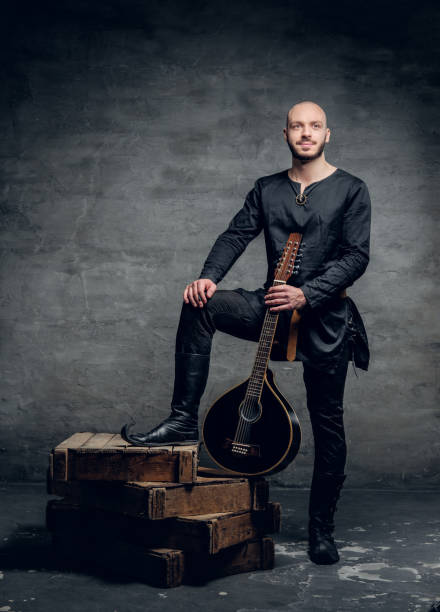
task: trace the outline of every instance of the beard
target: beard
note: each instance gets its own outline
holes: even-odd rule
[[[303,162],[311,161],[321,156],[324,150],[326,143],[323,141],[316,152],[311,155],[306,155],[300,152],[296,149],[294,145],[287,141],[288,146],[291,152],[293,158]]]

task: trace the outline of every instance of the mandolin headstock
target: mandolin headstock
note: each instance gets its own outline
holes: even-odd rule
[[[302,234],[298,233],[291,233],[289,237],[276,267],[274,281],[287,282],[290,276],[298,274],[302,255]]]

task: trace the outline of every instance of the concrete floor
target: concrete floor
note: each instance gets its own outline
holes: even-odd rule
[[[44,527],[44,514],[47,497],[43,484],[9,484],[0,486],[2,503],[0,513],[0,612],[114,612],[207,610],[311,612],[318,611],[332,612],[347,611],[427,612],[433,602],[440,598],[440,492],[403,492],[344,490],[337,516],[337,538],[341,554],[341,562],[331,567],[316,566],[309,561],[306,552],[306,513],[308,492],[304,490],[271,489],[271,499],[282,503],[283,523],[281,533],[276,536],[276,566],[274,570],[233,576],[215,580],[202,587],[184,586],[166,590],[153,588],[140,583],[94,575],[60,570],[51,548],[50,538]]]

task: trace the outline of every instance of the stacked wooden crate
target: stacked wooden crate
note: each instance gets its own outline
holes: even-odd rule
[[[280,505],[268,501],[268,482],[263,478],[233,477],[198,468],[198,446],[142,447],[129,446],[118,434],[75,433],[51,451],[48,475],[48,492],[62,498],[50,500],[47,506],[47,527],[52,533],[54,543],[62,558],[77,566],[91,565],[162,587],[176,586],[184,582],[202,582],[219,576],[274,567],[274,541],[266,534],[278,532],[280,524]]]

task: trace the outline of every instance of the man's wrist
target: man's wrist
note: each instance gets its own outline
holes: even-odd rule
[[[303,287],[299,287],[301,288],[297,288],[301,291],[304,301],[304,303],[302,307],[303,308],[304,308],[311,305],[307,293],[307,287],[305,291]]]

